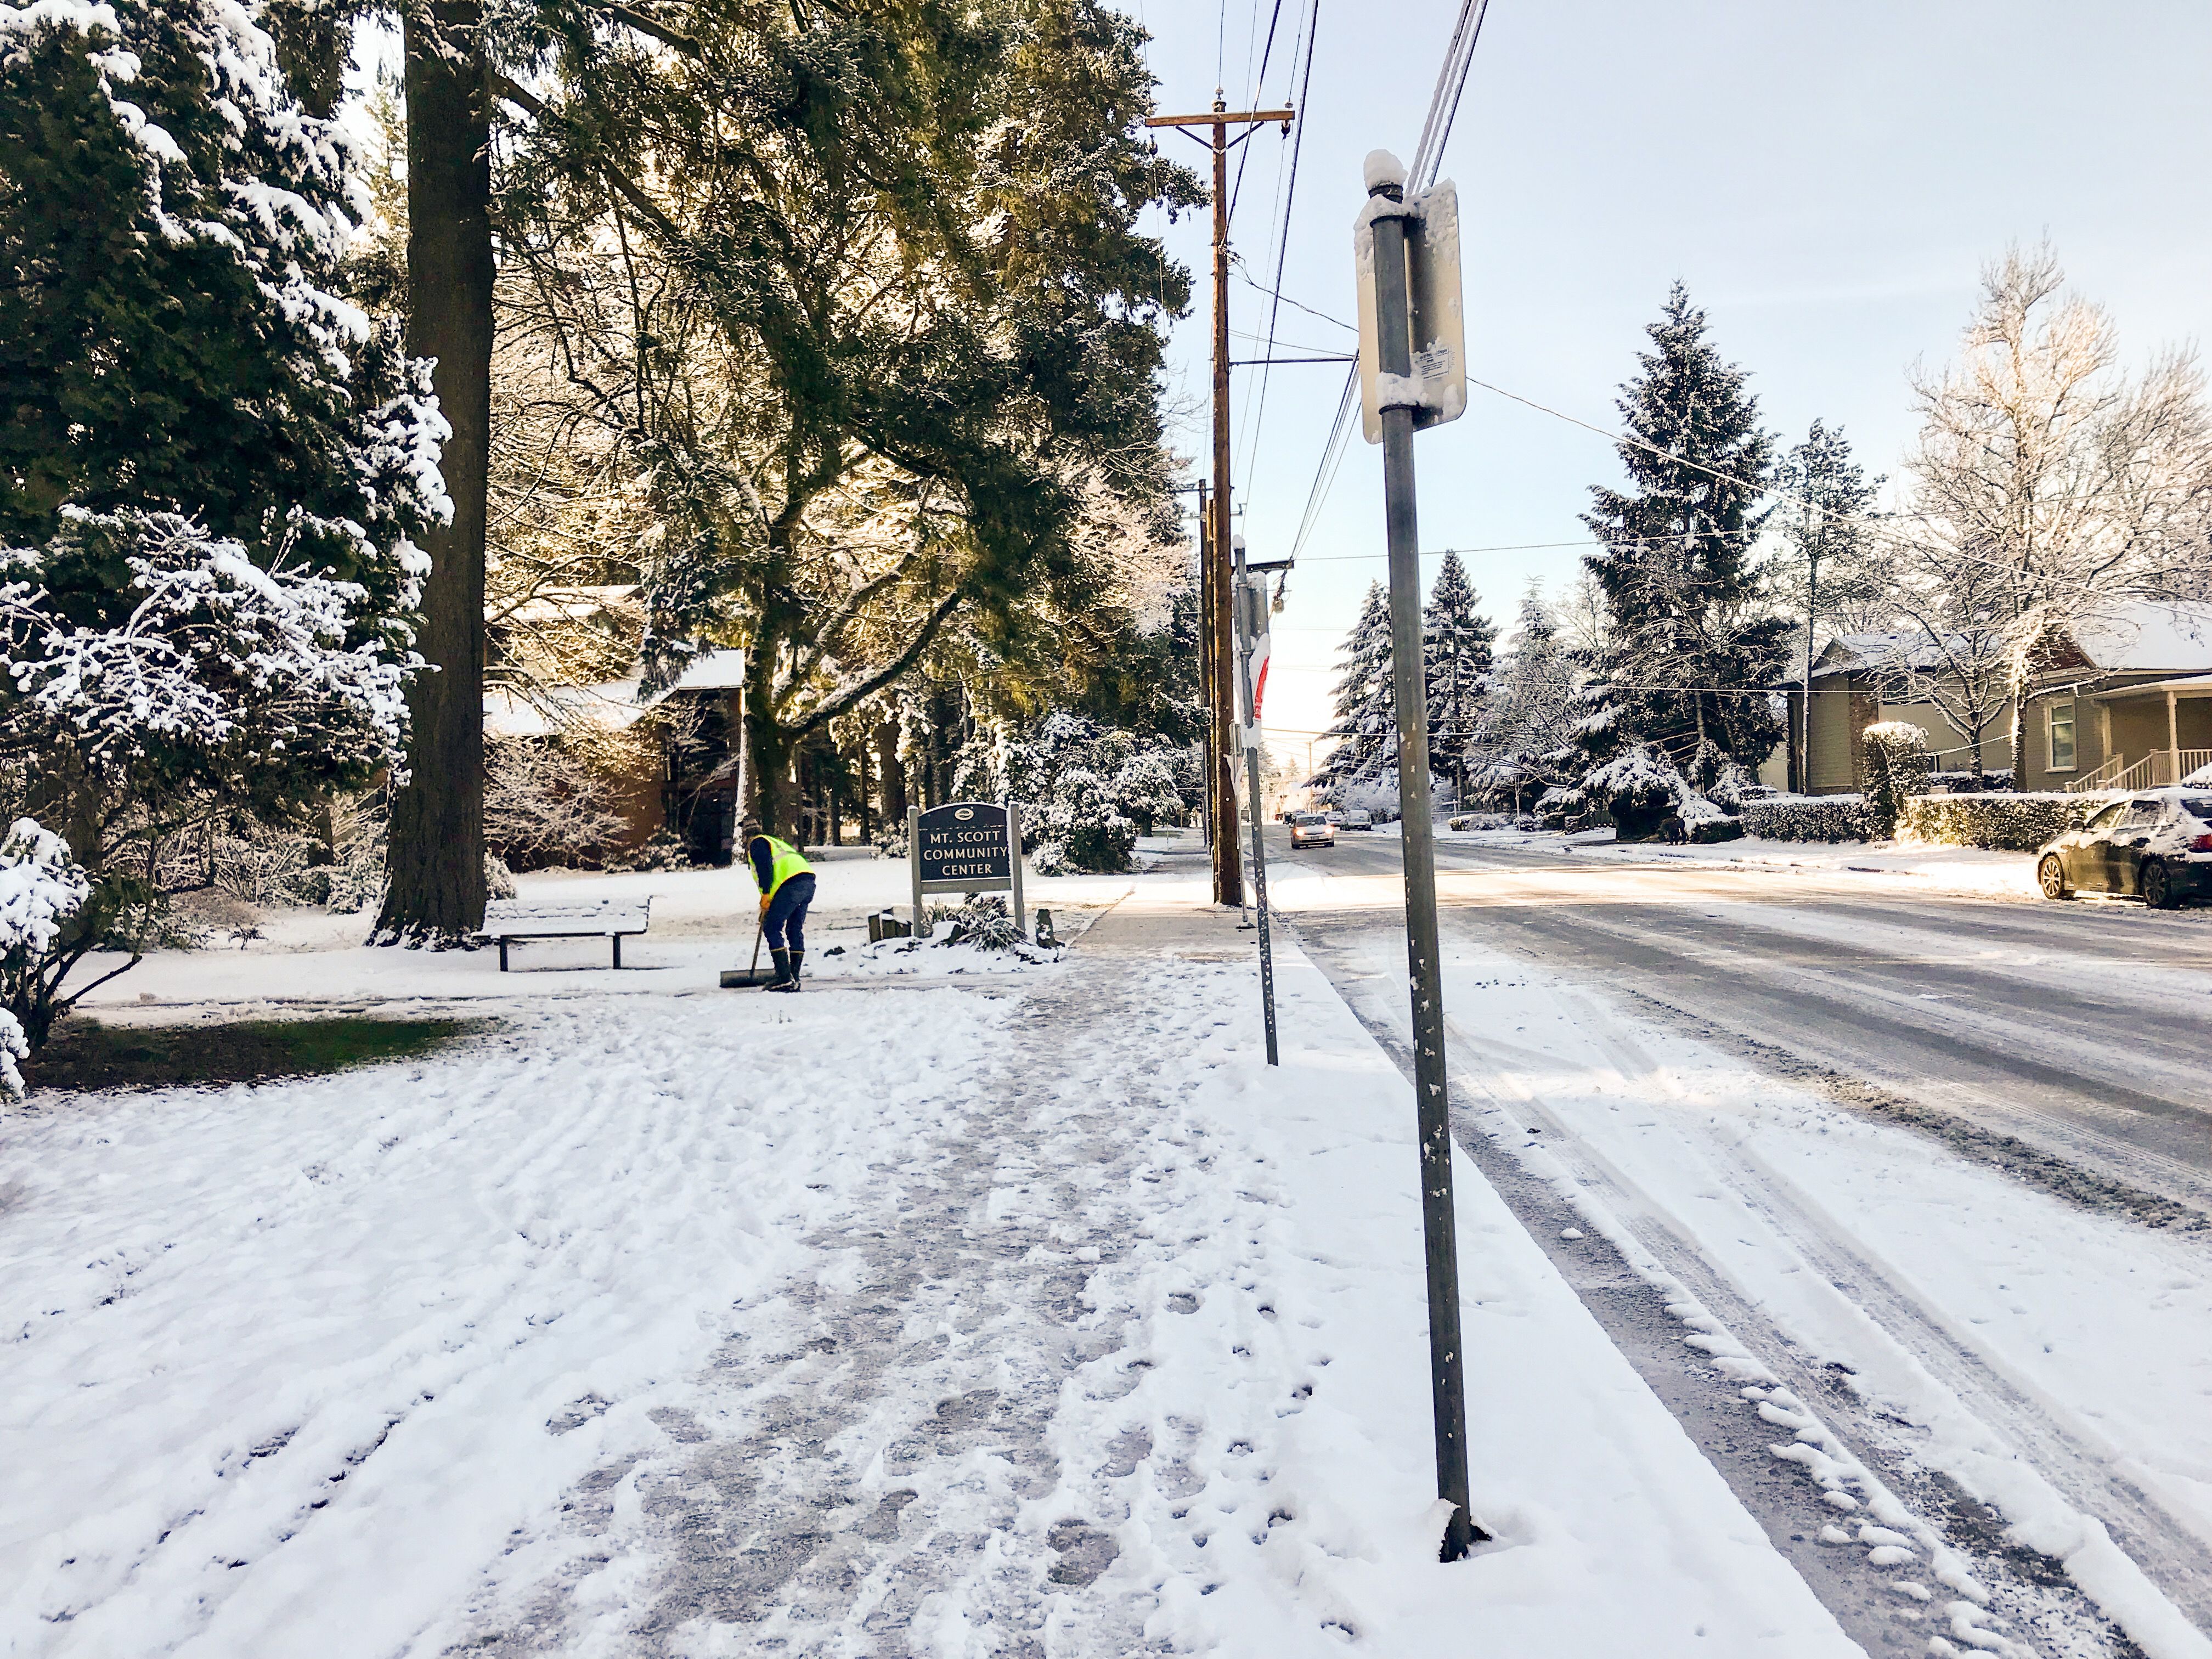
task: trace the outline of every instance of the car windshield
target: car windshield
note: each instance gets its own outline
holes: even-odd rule
[[[2088,820],[2086,828],[2092,830],[2100,830],[2111,828],[2117,823],[2120,816],[2126,809],[2126,802],[2116,803],[2103,809]]]
[[[2181,810],[2190,816],[2201,821],[2212,822],[2212,797],[2191,797],[2183,799],[2180,803]]]

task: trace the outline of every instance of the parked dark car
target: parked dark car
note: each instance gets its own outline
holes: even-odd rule
[[[2167,908],[2187,899],[2212,899],[2212,791],[2188,787],[2154,791],[2113,802],[2100,809],[2082,828],[2057,836],[2038,856],[2038,881],[2044,896],[2052,899],[2069,899],[2080,891],[2142,897],[2150,908]]]
[[[1291,845],[1293,851],[1304,848],[1334,845],[1335,830],[1328,814],[1308,811],[1294,815],[1291,826]]]

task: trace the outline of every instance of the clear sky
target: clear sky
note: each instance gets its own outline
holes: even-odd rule
[[[1684,279],[1724,353],[1750,370],[1770,427],[1793,441],[1815,416],[1843,424],[1871,471],[1891,473],[1911,431],[1905,370],[1948,355],[1972,299],[1980,264],[2012,240],[2051,237],[2078,289],[2112,308],[2130,357],[2204,333],[2212,275],[2212,125],[2203,90],[2212,58],[2212,7],[2199,0],[2083,6],[2038,0],[1865,0],[1844,7],[1786,0],[1492,0],[1443,170],[1461,189],[1469,361],[1475,375],[1602,427],[1670,282]],[[1354,319],[1350,235],[1364,153],[1380,146],[1410,160],[1456,7],[1452,0],[1322,0],[1283,291],[1320,313]],[[1580,540],[1587,486],[1617,476],[1609,445],[1581,430],[1478,390],[1464,418],[1418,440],[1424,547],[1462,549]],[[1303,761],[1307,734],[1326,726],[1334,652],[1368,581],[1382,575],[1380,458],[1355,437],[1278,621],[1267,724],[1277,750]],[[1207,109],[1218,83],[1235,108],[1292,101],[1291,51],[1315,0],[1282,0],[1274,61],[1256,92],[1252,79],[1275,0],[1122,0],[1154,35],[1148,54],[1163,113]],[[1342,378],[1337,367],[1275,368],[1255,430],[1259,371],[1236,370],[1237,490],[1255,557],[1287,553],[1304,510]],[[1178,447],[1207,467],[1207,218],[1202,213],[1168,229],[1172,247],[1200,279],[1194,314],[1177,331],[1172,358]],[[1232,228],[1233,244],[1261,282],[1272,280],[1286,143],[1273,127],[1254,139]],[[1528,580],[1571,581],[1581,547],[1479,552],[1467,562],[1495,618],[1509,621]],[[1284,351],[1348,349],[1344,331],[1286,307],[1277,326]],[[1232,278],[1231,329],[1265,331],[1266,297]],[[1199,145],[1164,133],[1166,150],[1206,167]]]

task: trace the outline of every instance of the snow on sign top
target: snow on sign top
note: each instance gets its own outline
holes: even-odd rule
[[[1359,355],[1364,437],[1370,444],[1382,442],[1382,410],[1410,406],[1416,430],[1455,419],[1465,410],[1467,386],[1456,186],[1447,179],[1398,204],[1382,195],[1371,195],[1354,222],[1354,247],[1358,289]],[[1409,307],[1408,375],[1386,374],[1381,369],[1374,265],[1374,222],[1384,216],[1402,217],[1406,224]],[[1381,161],[1390,161],[1386,152],[1375,152],[1367,166],[1372,189]]]

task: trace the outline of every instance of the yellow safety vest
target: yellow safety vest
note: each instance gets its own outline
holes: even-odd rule
[[[811,867],[796,848],[775,837],[763,836],[754,839],[768,841],[773,857],[771,884],[764,896],[770,897],[792,877],[804,873],[812,873]],[[748,870],[753,870],[757,885],[757,873],[750,860],[749,842],[746,860]]]

